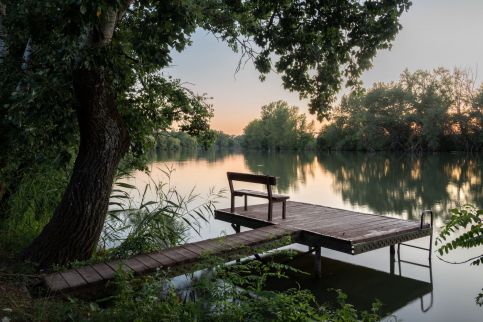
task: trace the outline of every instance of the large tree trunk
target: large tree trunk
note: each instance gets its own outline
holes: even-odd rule
[[[40,234],[24,252],[24,257],[45,267],[55,264],[64,264],[73,260],[84,260],[90,258],[97,244],[104,223],[115,172],[122,157],[127,151],[129,144],[129,137],[125,126],[116,108],[114,95],[109,81],[105,76],[101,69],[91,70],[80,69],[74,72],[74,87],[78,105],[77,114],[80,132],[80,146],[70,182],[65,191],[61,202],[54,213],[53,217]]]
[[[6,30],[3,24],[4,19],[6,16],[6,5],[1,2],[3,1],[0,1],[0,63],[4,63],[3,62],[7,54],[7,50],[6,39],[7,37]]]

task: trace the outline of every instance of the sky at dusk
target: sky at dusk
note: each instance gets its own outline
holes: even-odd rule
[[[414,0],[410,10],[403,15],[400,21],[403,28],[396,37],[391,50],[379,51],[373,62],[373,68],[364,73],[362,79],[366,87],[377,81],[390,82],[398,79],[401,72],[407,67],[411,72],[420,69],[433,69],[441,66],[451,69],[455,67],[471,69],[476,76],[478,85],[482,80],[483,56],[483,0]],[[230,134],[241,134],[245,126],[252,120],[259,116],[261,106],[280,99],[299,107],[301,112],[308,113],[307,101],[298,100],[298,94],[284,90],[279,76],[271,73],[264,82],[259,82],[258,75],[250,61],[239,72],[235,73],[240,56],[204,30],[198,30],[193,37],[193,45],[182,52],[173,54],[173,64],[163,72],[181,79],[187,87],[198,93],[206,93],[212,100],[215,115],[211,122],[212,128]]]

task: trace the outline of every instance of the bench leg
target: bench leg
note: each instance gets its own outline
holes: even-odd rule
[[[286,219],[286,201],[283,201],[282,217],[282,219]]]
[[[244,210],[247,211],[247,195],[244,195]]]
[[[233,195],[231,195],[231,212],[234,213],[235,201],[235,196]]]

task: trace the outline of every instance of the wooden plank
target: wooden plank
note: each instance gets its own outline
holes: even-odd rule
[[[164,255],[163,252],[162,250],[161,252],[145,254],[160,263],[163,266],[167,267],[171,266],[176,263],[174,260],[169,257]]]
[[[176,263],[182,263],[194,261],[196,258],[195,254],[186,250],[187,251],[183,251],[177,248],[177,249],[172,248],[170,249],[166,249],[162,254],[170,258]]]
[[[266,230],[262,231],[258,229],[254,230],[252,230],[248,236],[252,237],[253,236],[257,236],[262,240],[270,240],[279,238],[282,236],[286,235],[286,232],[270,230],[271,231]]]
[[[54,292],[62,291],[63,290],[69,288],[69,285],[65,280],[59,272],[51,274],[45,276],[43,280],[47,288]]]
[[[74,269],[72,269],[62,272],[61,273],[62,276],[69,285],[70,288],[76,288],[87,285],[87,281]]]
[[[252,234],[248,235],[244,233],[239,233],[241,234],[237,234],[237,237],[246,241],[245,245],[248,246],[259,243],[265,239],[265,237],[262,237],[258,235],[254,235]]]
[[[276,178],[272,176],[263,175],[247,173],[229,172],[227,172],[227,177],[229,181],[239,181],[253,183],[264,184],[275,185],[276,183]]]
[[[183,247],[195,253],[199,256],[201,256],[205,254],[205,250],[196,245],[191,243],[191,244],[182,245],[185,246]]]
[[[310,223],[306,223],[297,225],[298,228],[303,229],[307,227],[313,231],[319,231],[324,234],[330,234],[344,232],[345,230],[358,228],[363,230],[369,223],[381,224],[381,225],[387,222],[384,218],[370,218],[368,222],[366,218],[362,218],[351,218],[350,221],[337,221],[323,222],[317,221]]]
[[[413,228],[409,228],[405,230],[385,231],[376,231],[371,234],[367,234],[356,238],[353,238],[353,243],[358,243],[372,241],[385,238],[392,237],[405,234],[409,232],[413,232],[418,231],[420,230],[418,226]]]
[[[240,225],[246,227],[253,228],[257,228],[273,224],[268,222],[266,213],[264,216],[265,220],[243,216],[239,214],[234,214],[227,212],[220,211],[216,210],[215,213],[215,219],[220,220],[231,223]]]
[[[121,260],[113,260],[115,261],[104,262],[115,271],[122,270],[127,273],[132,272],[132,269],[128,266]]]
[[[339,235],[343,234],[345,238],[350,238],[354,239],[356,238],[360,238],[368,234],[372,234],[376,230],[380,232],[391,232],[395,229],[402,231],[409,229],[413,229],[414,228],[419,229],[419,224],[412,225],[400,223],[383,223],[385,224],[380,223],[379,226],[375,225],[369,226],[363,226],[351,229],[348,229],[343,232],[338,233]]]
[[[147,267],[150,269],[155,269],[159,267],[162,267],[162,264],[150,257],[146,255],[142,254],[143,255],[138,255],[134,257],[136,259],[142,263]]]
[[[79,268],[76,269],[77,271],[89,284],[103,281],[103,277],[98,273],[97,273],[93,267],[89,265]]]
[[[233,192],[235,196],[245,196],[243,195],[260,198],[269,199],[268,193],[264,192],[246,189],[237,189],[239,190],[234,190]],[[289,199],[289,196],[285,195],[276,194],[272,194],[272,200],[278,202]]]
[[[230,235],[220,239],[220,242],[225,245],[225,247],[226,251],[236,249],[242,248],[245,246],[245,242],[244,240],[237,237],[238,234],[233,234],[235,235]]]
[[[200,248],[201,248],[208,254],[214,254],[225,251],[226,250],[226,246],[225,246],[218,240],[208,239],[210,240],[206,240],[196,243],[196,245]]]
[[[295,218],[287,220],[279,224],[285,226],[289,226],[299,228],[308,225],[312,226],[317,225],[321,226],[326,225],[336,224],[344,222],[356,221],[360,217],[350,214],[345,215],[343,214],[332,214],[334,215],[322,216],[308,216],[304,218]]]
[[[287,205],[287,219],[281,219],[281,204],[275,204],[273,210],[273,221],[269,223],[266,219],[268,211],[267,204],[249,206],[247,212],[241,207],[236,207],[234,214],[228,210],[215,210],[215,218],[229,222],[258,229],[184,245],[163,250],[159,252],[134,256],[124,262],[118,261],[113,261],[47,275],[44,279],[46,286],[53,291],[65,291],[108,280],[113,278],[118,268],[142,274],[159,267],[164,268],[196,261],[204,254],[221,255],[233,254],[238,250],[276,240],[288,235],[293,237],[294,242],[298,242],[311,246],[324,247],[351,254],[357,254],[400,242],[422,237],[430,234],[432,230],[427,223],[421,230],[419,222],[410,221],[371,214],[367,214],[334,208],[289,201]]]
[[[134,257],[124,261],[125,264],[135,272],[135,273],[140,274],[150,269],[141,262]]]
[[[103,279],[110,279],[114,277],[115,273],[115,271],[105,263],[99,263],[91,266],[99,275],[103,277]]]

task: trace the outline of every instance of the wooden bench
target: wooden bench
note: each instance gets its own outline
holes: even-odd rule
[[[276,194],[272,193],[272,186],[276,185],[276,178],[272,176],[249,174],[245,173],[227,172],[227,174],[231,195],[231,212],[234,212],[235,204],[235,197],[240,196],[244,196],[244,210],[247,210],[247,196],[268,199],[268,221],[272,221],[273,205],[274,202],[283,202],[282,218],[286,219],[286,201],[290,196]],[[254,190],[242,189],[234,190],[233,181],[237,181],[244,182],[262,184],[266,185],[267,192],[255,191]]]

